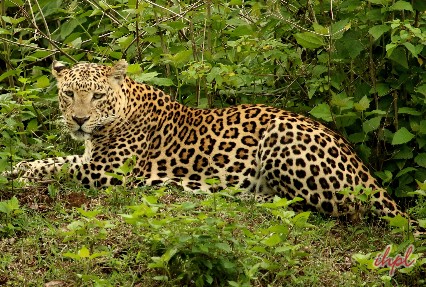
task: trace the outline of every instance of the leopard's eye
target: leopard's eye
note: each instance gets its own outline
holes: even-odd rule
[[[98,92],[97,92],[93,94],[93,99],[97,100],[100,99],[105,96],[106,93]]]
[[[63,93],[68,97],[73,98],[74,96],[74,92],[72,91],[64,91]]]

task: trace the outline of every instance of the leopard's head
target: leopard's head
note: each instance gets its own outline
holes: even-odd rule
[[[79,63],[68,69],[63,63],[54,61],[52,67],[52,73],[57,80],[59,102],[59,106],[63,115],[66,124],[74,138],[83,140],[88,139],[93,135],[117,120],[121,115],[126,104],[126,99],[123,94],[121,87],[126,75],[127,63],[125,60],[120,60],[112,67],[90,63]]]

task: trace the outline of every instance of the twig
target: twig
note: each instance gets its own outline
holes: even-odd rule
[[[175,12],[167,8],[155,3],[148,0],[143,0],[146,2],[154,6],[165,10],[177,16],[178,17],[183,19],[187,21],[187,22],[191,22],[190,20],[184,17],[184,13],[183,15]]]
[[[203,5],[204,5],[204,1],[202,1],[200,0],[193,4],[188,7],[187,10],[180,13],[179,14],[175,13],[173,14],[175,15],[167,18],[160,19],[156,19],[156,23],[150,26],[153,27],[157,26],[162,23],[172,20],[176,19],[176,17],[182,18],[185,15],[191,11],[198,8]],[[133,39],[131,43],[130,42],[128,46],[125,50],[124,48],[123,54],[125,54],[130,47],[136,42],[137,38],[138,37],[142,37],[146,34],[145,30],[138,35],[136,35],[135,39]]]
[[[120,25],[120,21],[114,16],[110,13],[104,9],[102,9],[104,8],[95,1],[85,0],[83,1],[85,1],[93,6],[94,6],[101,10],[104,14],[105,15],[112,20],[115,24]],[[111,9],[114,11],[116,10]]]
[[[46,35],[50,38],[52,38],[50,33],[49,28],[46,21],[45,17],[41,8],[38,1],[37,0],[35,1],[36,3],[38,8],[42,19],[46,30]],[[31,1],[28,1],[28,3],[30,7],[31,13],[34,23],[36,22],[35,19],[35,18],[31,4]]]
[[[39,28],[33,19],[29,16],[27,12],[22,5],[19,8],[21,12],[24,16],[31,24],[37,31],[40,35],[51,43],[54,47],[68,58],[74,62],[74,63],[78,61],[77,60],[63,50],[49,37],[39,29]]]
[[[270,15],[279,19],[301,30],[315,34],[321,36],[326,37],[330,37],[330,38],[342,32],[344,32],[348,30],[350,28],[346,27],[346,26],[337,31],[333,33],[324,34],[316,32],[317,31],[310,30],[301,26],[300,25],[282,17],[281,15],[274,13],[270,13]]]
[[[20,43],[15,41],[8,40],[8,39],[3,38],[0,40],[17,46],[18,46],[30,48],[37,49],[43,51],[48,51],[54,53],[60,52],[59,51],[51,49],[45,48],[40,47],[27,44]]]
[[[136,31],[136,38],[135,36],[136,42],[136,46],[138,54],[138,59],[141,60],[142,60],[142,56],[140,48],[140,44],[139,27],[139,14],[138,9],[139,11],[139,0],[136,0],[136,12],[137,10],[136,19],[136,25],[135,23]],[[126,50],[127,52],[127,49]]]

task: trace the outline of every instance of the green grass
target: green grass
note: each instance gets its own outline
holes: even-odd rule
[[[188,194],[171,187],[156,189],[151,188],[127,189],[118,187],[103,191],[87,190],[73,186],[52,186],[48,188],[42,187],[2,192],[0,202],[16,196],[20,206],[9,213],[0,213],[0,286],[361,286],[420,286],[424,284],[426,260],[418,259],[420,265],[406,273],[397,272],[390,280],[386,268],[369,269],[375,254],[392,243],[403,248],[408,241],[399,233],[393,234],[391,230],[375,221],[353,224],[324,217],[317,214],[295,213],[287,209],[288,202],[282,200],[277,203],[260,205],[256,203],[237,200],[226,194],[206,195]],[[353,255],[373,253],[360,263],[354,260]],[[425,241],[417,242],[417,246],[424,245]],[[422,251],[420,246],[414,253]]]

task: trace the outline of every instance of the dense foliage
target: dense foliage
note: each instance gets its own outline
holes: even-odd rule
[[[21,159],[41,158],[81,151],[81,145],[70,140],[59,120],[55,84],[50,75],[50,66],[53,59],[71,63],[82,61],[110,63],[125,57],[130,64],[129,73],[134,79],[160,87],[182,103],[198,107],[221,107],[241,103],[264,103],[309,115],[320,120],[341,133],[351,142],[390,193],[397,197],[405,197],[418,188],[418,183],[426,180],[426,2],[422,0],[345,0],[328,1],[308,0],[223,1],[215,0],[198,1],[75,0],[1,0],[0,8],[0,173]],[[247,285],[261,267],[267,270],[263,261],[254,262],[246,273],[242,272],[244,263],[235,271],[215,261],[209,270],[228,274],[222,279]],[[160,243],[171,245],[179,260],[192,256],[199,260],[181,239],[168,234]],[[6,234],[17,232],[22,221],[13,222],[13,213],[20,210],[17,199],[3,198],[0,191],[0,200],[7,199],[13,208],[8,209]],[[76,254],[67,254],[72,259],[91,258],[93,250],[81,248]],[[222,255],[230,250],[223,242],[213,241],[211,248]],[[196,221],[210,232],[216,232],[217,222]],[[300,255],[293,245],[284,250],[296,262]],[[71,231],[106,227],[76,224]],[[164,252],[151,267],[163,270]],[[213,279],[208,273],[200,279],[199,287]],[[8,181],[0,175],[0,190]],[[244,249],[241,242],[234,242],[233,248]],[[158,280],[166,280],[167,270],[159,275]],[[89,222],[96,221],[82,212],[81,215]],[[55,195],[55,187],[49,186],[49,195]],[[257,240],[265,234],[250,234]],[[228,235],[236,230],[231,228],[224,231]],[[205,244],[200,236],[196,244]],[[187,282],[198,279],[183,277]],[[241,280],[228,278],[239,275]],[[425,207],[419,214],[425,217]],[[230,258],[218,256],[226,261]]]
[[[57,154],[61,148],[51,148],[52,144],[57,145],[59,136],[55,122],[57,115],[54,83],[50,82],[49,66],[53,58],[72,63],[78,61],[109,62],[124,58],[133,63],[128,70],[136,79],[160,86],[183,103],[198,107],[223,106],[238,103],[266,103],[312,115],[344,134],[356,147],[363,159],[368,162],[389,189],[401,197],[416,188],[415,179],[423,182],[426,178],[426,122],[425,117],[426,77],[424,68],[426,36],[425,15],[426,5],[423,1],[361,0],[336,1],[327,3],[322,1],[157,1],[24,1],[19,0],[1,2],[1,94],[2,145],[8,147],[1,155],[0,170],[7,167],[7,154],[16,157],[42,157],[45,152]],[[30,143],[33,149],[27,150],[22,146]]]

